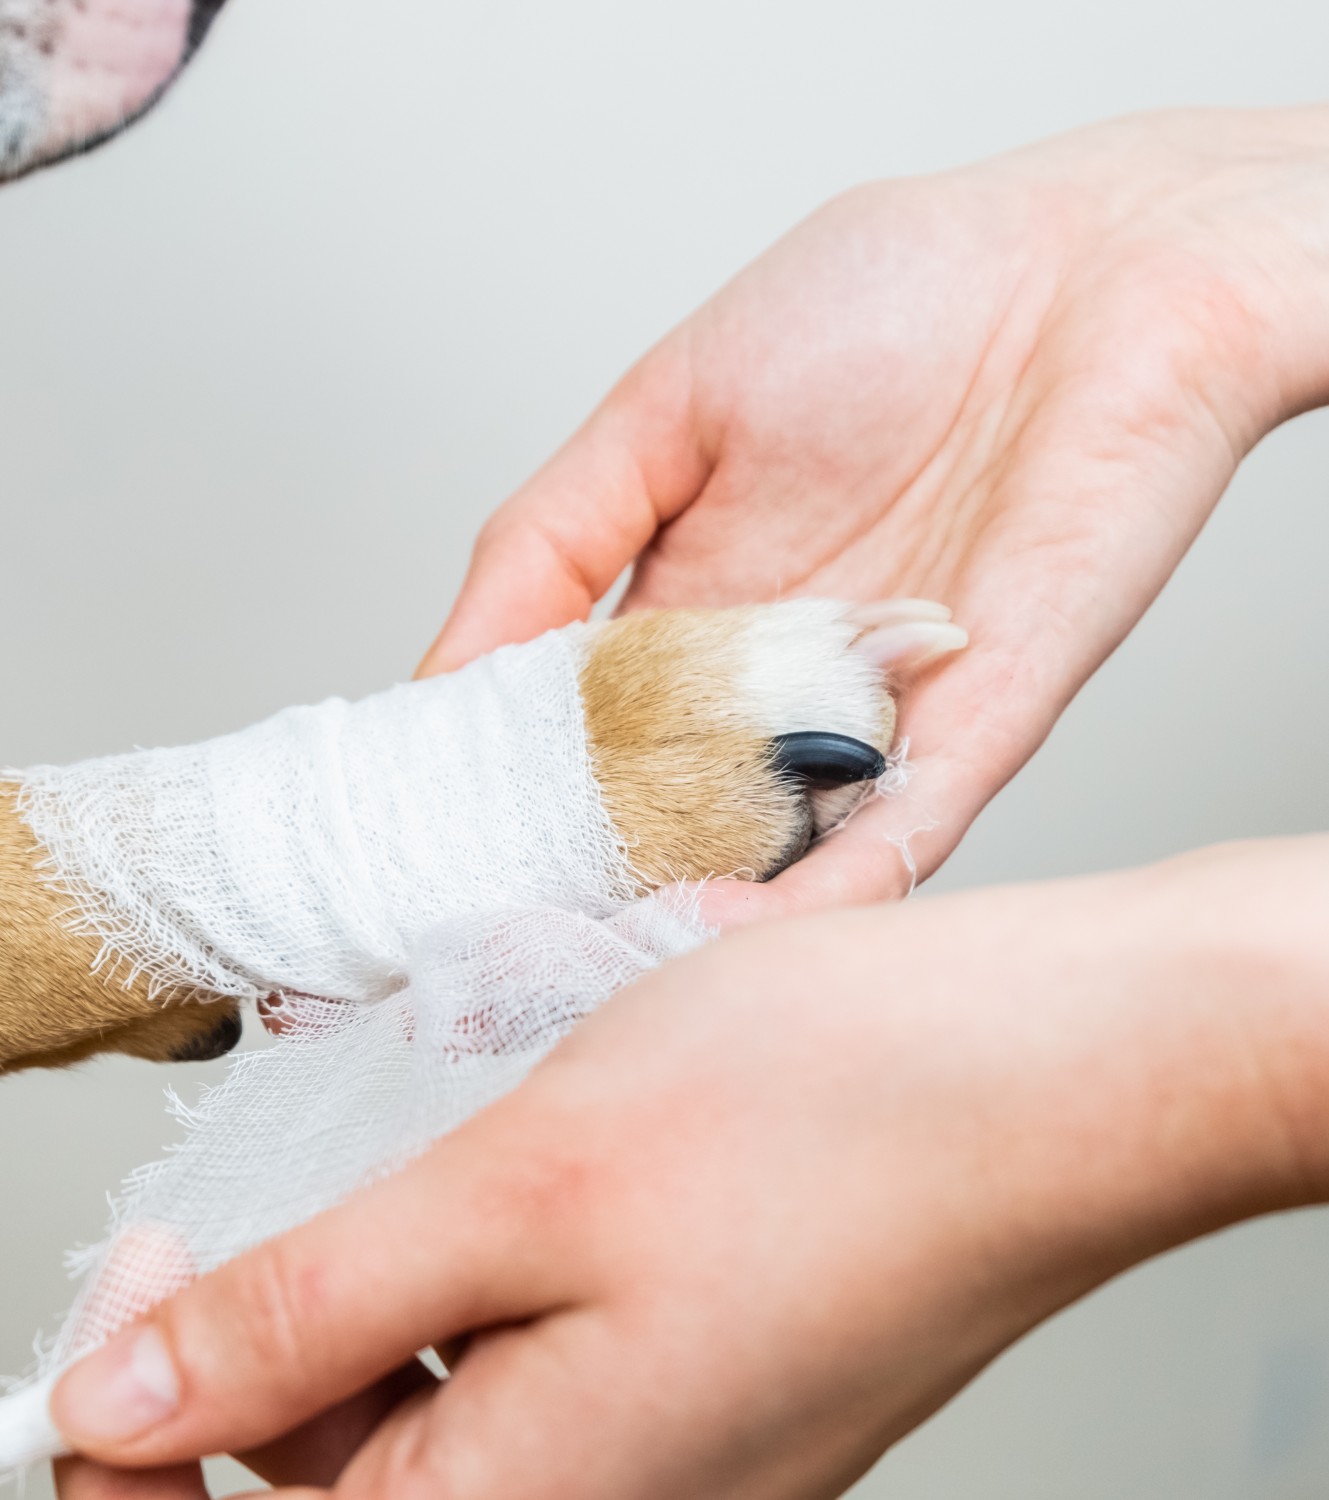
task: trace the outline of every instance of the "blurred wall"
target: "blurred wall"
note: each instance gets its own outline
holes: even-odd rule
[[[857,0],[676,0],[669,5],[547,0],[430,5],[418,0],[233,0],[188,79],[153,117],[108,149],[0,193],[0,760],[18,764],[206,735],[333,691],[356,694],[408,673],[442,616],[482,517],[562,439],[627,363],[776,235],[831,193],[864,178],[940,168],[1103,115],[1162,104],[1279,104],[1324,95],[1329,13],[1322,0],[1118,0],[1112,5],[942,0],[914,7]],[[1125,864],[1232,835],[1329,827],[1324,656],[1329,639],[1329,418],[1310,416],[1265,443],[1157,609],[1078,701],[1037,761],[989,812],[938,883],[953,886]],[[862,1483],[864,1500],[1309,1500],[1329,1488],[1329,1214],[1306,1213],[1232,1232],[1137,1271],[1031,1337]],[[0,1371],[24,1367],[32,1333],[63,1308],[62,1250],[99,1232],[104,1190],[163,1141],[162,1084],[189,1088],[209,1071],[102,1062],[74,1077],[23,1077],[0,1084]]]

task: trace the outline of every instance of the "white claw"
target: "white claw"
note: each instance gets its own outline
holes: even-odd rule
[[[870,630],[855,642],[854,649],[882,670],[894,673],[915,672],[942,656],[964,648],[968,643],[967,631],[947,620],[915,619],[887,625]]]
[[[945,622],[952,619],[952,611],[946,606],[932,601],[919,599],[893,599],[872,603],[854,604],[849,613],[850,623],[869,629],[898,624],[929,622]]]

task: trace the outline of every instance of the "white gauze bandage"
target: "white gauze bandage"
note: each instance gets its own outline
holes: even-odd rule
[[[283,994],[283,1032],[268,1049],[237,1056],[225,1081],[192,1109],[177,1105],[185,1139],[165,1158],[128,1179],[103,1244],[76,1259],[83,1286],[60,1334],[41,1352],[35,1377],[0,1404],[0,1467],[24,1464],[62,1451],[45,1406],[57,1372],[198,1275],[299,1224],[400,1165],[517,1083],[580,1018],[650,967],[693,946],[707,934],[686,907],[634,899],[636,882],[593,775],[577,679],[587,632],[575,627],[499,652],[451,676],[389,690],[364,701],[288,710],[248,730],[190,748],[147,751],[21,774],[20,809],[51,858],[46,875],[70,896],[71,924],[101,937],[103,962],[166,987],[188,986],[241,999]]]
[[[572,627],[521,647],[503,649],[454,674],[390,689],[354,704],[339,700],[286,710],[246,730],[193,746],[141,751],[71,766],[34,768],[22,774],[19,809],[49,857],[48,875],[72,898],[72,925],[103,940],[103,962],[148,975],[158,988],[186,986],[245,1000],[291,990],[357,1002],[382,999],[402,984],[410,947],[427,928],[449,919],[532,902],[603,915],[631,898],[633,887],[617,835],[603,807],[588,753],[578,682],[583,627]]]

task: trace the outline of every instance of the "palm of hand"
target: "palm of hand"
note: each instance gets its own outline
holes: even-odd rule
[[[624,607],[731,603],[801,592],[870,599],[909,594],[943,600],[971,634],[972,647],[914,689],[901,721],[920,769],[909,809],[878,803],[770,887],[720,886],[708,895],[718,921],[900,892],[907,873],[881,840],[934,820],[910,845],[923,876],[943,860],[978,811],[1036,749],[1069,699],[1134,624],[1180,559],[1250,445],[1305,398],[1261,354],[1270,326],[1289,317],[1277,294],[1269,202],[1252,218],[1249,187],[1191,116],[1107,126],[963,172],[860,189],[828,205],[748,269],[644,359],[576,438],[490,524],[434,666],[584,614],[631,558],[637,562]]]

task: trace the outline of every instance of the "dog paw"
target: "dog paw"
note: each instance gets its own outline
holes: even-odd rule
[[[716,874],[766,879],[800,856],[815,836],[837,824],[884,769],[895,731],[894,684],[966,639],[941,607],[912,601],[872,606],[803,600],[729,610],[682,610],[629,616],[516,655],[497,655],[471,675],[286,713],[207,745],[113,757],[69,769],[41,768],[0,786],[0,1068],[67,1062],[107,1049],[153,1058],[213,1058],[239,1038],[235,1002],[266,993],[307,993],[349,1000],[378,998],[399,986],[420,933],[490,906],[552,899],[578,861],[567,841],[601,834],[607,810],[640,890]],[[558,702],[575,739],[579,696],[599,797],[582,758],[535,800],[504,799],[546,720],[524,702],[556,670]],[[595,853],[589,854],[584,887],[600,899]],[[559,793],[587,798],[566,809]]]
[[[598,627],[590,638],[580,676],[591,753],[606,805],[643,889],[716,874],[766,880],[801,856],[813,838],[839,823],[884,770],[895,735],[895,690],[905,678],[967,641],[943,606],[913,599],[863,606],[813,598],[724,610],[685,609],[628,615]]]

